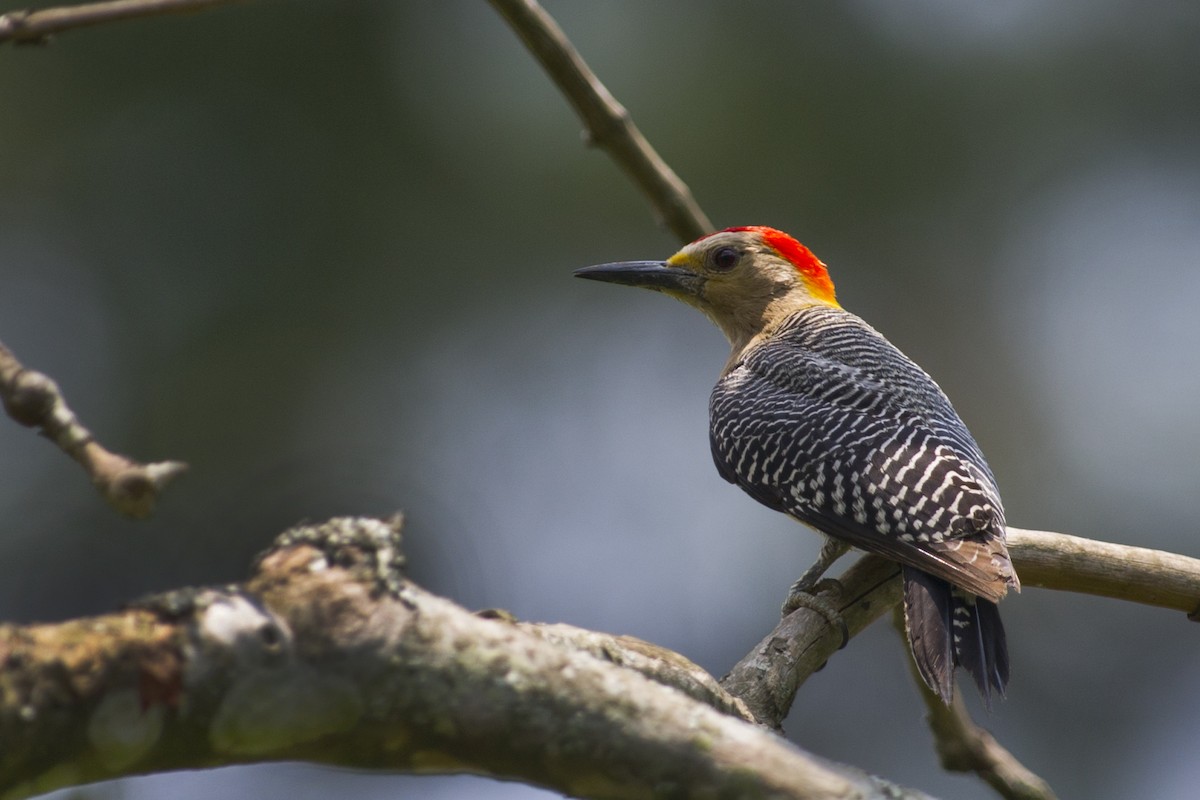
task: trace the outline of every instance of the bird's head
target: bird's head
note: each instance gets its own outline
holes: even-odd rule
[[[787,234],[765,226],[729,228],[697,239],[665,261],[639,261],[602,264],[577,270],[574,274],[579,277],[652,289],[666,293],[700,309],[720,327],[736,350],[791,312],[806,306],[823,305],[837,306],[833,284],[824,265],[809,249]]]

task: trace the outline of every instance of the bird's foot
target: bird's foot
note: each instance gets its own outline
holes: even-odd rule
[[[789,593],[781,609],[781,616],[785,617],[801,607],[812,610],[824,618],[831,628],[841,633],[842,640],[839,649],[844,648],[850,639],[848,627],[839,610],[827,599],[821,596],[822,590],[831,588],[840,589],[840,583],[834,579],[824,579],[814,582],[801,578],[789,589]]]

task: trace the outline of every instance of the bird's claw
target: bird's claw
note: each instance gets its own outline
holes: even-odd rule
[[[839,610],[828,600],[820,595],[823,589],[840,589],[840,583],[834,579],[821,579],[809,587],[804,580],[799,581],[791,587],[781,609],[781,616],[785,617],[801,607],[811,610],[823,617],[831,628],[840,632],[842,639],[839,649],[844,648],[850,639],[847,625]]]

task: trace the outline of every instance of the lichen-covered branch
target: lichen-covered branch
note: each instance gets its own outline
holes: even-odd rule
[[[9,349],[0,343],[0,401],[9,417],[22,425],[35,428],[83,467],[97,488],[113,508],[127,516],[141,519],[150,515],[161,492],[187,468],[185,464],[173,461],[143,464],[108,450],[98,443],[69,408],[56,383],[46,375],[24,367]]]
[[[17,799],[65,786],[132,774],[239,763],[293,760],[396,771],[469,772],[520,780],[579,797],[716,796],[792,798],[915,798],[924,797],[806,754],[762,728],[731,716],[576,644],[571,632],[531,630],[495,615],[477,615],[419,588],[400,575],[399,523],[360,519],[341,519],[284,533],[244,585],[174,592],[142,601],[120,614],[52,625],[0,626],[0,796]]]
[[[556,23],[535,0],[489,0],[511,26],[566,98],[584,123],[589,141],[607,151],[646,196],[663,222],[681,242],[687,243],[712,230],[713,226],[692,196],[687,186],[655,151],[633,122],[629,113],[610,93],[588,66]]]
[[[285,532],[259,561],[252,579],[239,586],[179,591],[145,600],[116,615],[49,625],[0,626],[0,795],[18,799],[68,785],[138,773],[262,761],[295,760],[402,771],[474,772],[525,781],[581,797],[644,797],[648,786],[688,794],[700,788],[743,796],[798,797],[919,797],[808,755],[746,720],[779,726],[797,686],[841,645],[842,633],[821,614],[805,607],[793,613],[717,686],[694,663],[642,641],[556,625],[521,624],[500,612],[473,614],[410,583],[400,573],[399,521],[344,519]],[[1015,797],[1052,797],[1039,781],[953,707],[931,721],[947,768],[974,770]],[[897,602],[896,566],[867,556],[822,589],[821,597],[839,610],[853,635]],[[1025,533],[1012,548],[1018,564],[1025,547],[1044,554],[1059,534]],[[1058,569],[1070,584],[1075,551],[1060,550]]]
[[[53,35],[68,30],[135,18],[197,11],[220,5],[229,4],[237,0],[110,0],[108,1],[38,9],[16,10],[0,15],[0,44],[11,42],[19,44],[43,44]]]

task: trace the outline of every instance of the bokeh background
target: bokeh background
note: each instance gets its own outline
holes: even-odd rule
[[[298,520],[405,510],[412,572],[421,583],[470,607],[505,607],[519,616],[637,635],[683,652],[719,676],[772,626],[788,585],[816,554],[817,538],[726,485],[711,466],[706,437],[706,395],[726,355],[724,340],[700,315],[661,296],[572,280],[573,267],[609,260],[664,257],[677,248],[629,182],[602,153],[582,146],[578,121],[509,30],[485,2],[256,2],[189,17],[127,23],[63,36],[50,47],[0,48],[0,341],[60,382],[80,415],[110,447],[145,459],[178,458],[192,466],[148,523],[116,519],[66,458],[29,432],[0,419],[0,619],[51,620],[104,611],[148,591],[239,579],[272,536]],[[546,5],[718,225],[768,223],[795,233],[831,266],[843,305],[868,319],[939,379],[989,455],[1013,523],[1200,555],[1195,509],[1200,473],[1200,6],[1111,0],[972,2],[624,2]],[[1004,603],[1015,673],[1008,698],[985,721],[998,737],[1065,797],[1193,799],[1200,784],[1200,629],[1179,614],[1030,589]],[[842,651],[801,690],[786,729],[804,747],[948,798],[991,798],[979,781],[939,771],[896,631],[879,624]],[[282,765],[160,776],[101,785],[68,795],[83,798],[535,798],[546,792],[474,778],[411,778]]]

